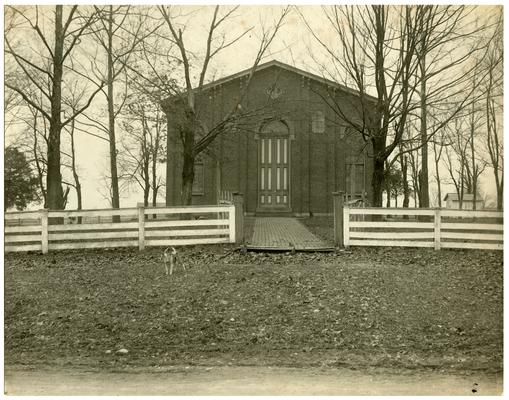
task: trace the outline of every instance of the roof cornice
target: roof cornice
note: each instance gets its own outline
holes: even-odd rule
[[[274,59],[265,63],[258,65],[255,70],[256,73],[274,66],[297,74],[320,83],[356,96],[360,96],[359,91],[348,87],[326,78],[290,65]],[[227,76],[208,83],[202,86],[202,90],[208,90],[240,78],[247,76],[252,72],[252,68],[249,68]],[[376,98],[370,95],[366,94],[365,95],[369,100],[376,101]],[[168,98],[162,101],[164,102],[171,98]]]
[[[290,65],[274,59],[265,63],[258,65],[255,70],[256,73],[274,66],[290,71],[310,79],[357,96],[359,96],[359,92],[356,90],[326,78]],[[236,73],[205,84],[201,89],[206,90],[226,83],[250,74],[252,68],[249,68]],[[372,100],[376,100],[374,97],[366,94],[367,97]]]

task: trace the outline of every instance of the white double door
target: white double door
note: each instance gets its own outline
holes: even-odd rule
[[[288,136],[272,136],[270,137],[261,137],[259,141],[258,150],[259,167],[258,170],[258,208],[267,211],[279,211],[289,209],[289,189],[290,183],[289,179],[290,175],[289,166],[290,142]]]

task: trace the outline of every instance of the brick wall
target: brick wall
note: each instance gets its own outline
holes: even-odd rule
[[[281,119],[288,125],[290,138],[290,174],[289,178],[291,211],[295,214],[323,214],[332,212],[332,192],[346,189],[346,162],[353,157],[364,162],[365,189],[369,196],[371,192],[372,163],[359,134],[345,134],[346,123],[325,103],[324,98],[332,99],[346,114],[355,118],[357,97],[337,89],[334,94],[321,83],[275,65],[255,73],[246,97],[242,105],[244,110],[258,110],[257,115],[242,121],[242,131],[233,131],[216,138],[215,142],[201,156],[204,166],[204,194],[193,196],[193,204],[215,204],[219,181],[223,190],[244,192],[246,211],[252,213],[256,212],[258,197],[258,142],[257,135],[266,119]],[[208,129],[213,128],[234,105],[247,80],[239,78],[208,89],[204,97],[197,102],[197,108],[200,118]],[[181,167],[181,145],[172,122],[173,111],[167,110],[168,120],[167,205],[180,205]],[[313,111],[323,111],[325,118],[325,133],[312,133],[312,115]],[[274,86],[282,92],[277,99],[270,100],[266,88]]]

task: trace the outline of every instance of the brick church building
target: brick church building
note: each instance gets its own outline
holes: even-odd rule
[[[195,165],[195,178],[193,188],[193,204],[217,204],[221,195],[230,192],[244,193],[244,206],[247,214],[270,214],[304,216],[332,214],[332,193],[341,190],[355,197],[370,196],[371,188],[372,160],[369,147],[344,119],[359,121],[359,96],[355,91],[319,76],[277,61],[271,61],[257,66],[241,106],[249,115],[240,127],[217,137],[213,143],[198,156]],[[199,118],[210,130],[230,108],[232,101],[245,87],[250,70],[246,70],[204,85],[204,95],[200,100],[200,109],[207,111]],[[168,121],[166,205],[181,205],[182,144],[176,129],[173,108],[163,103]],[[341,109],[341,114],[332,109]]]

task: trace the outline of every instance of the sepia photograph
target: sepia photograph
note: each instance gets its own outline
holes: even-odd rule
[[[107,4],[7,4],[3,6],[4,128],[4,395],[49,396],[503,396],[503,303],[504,83],[504,4],[375,4]]]

